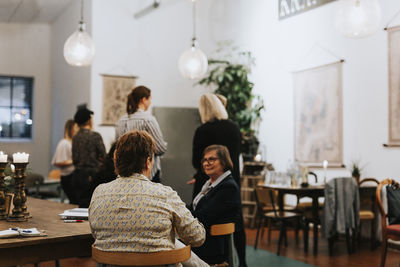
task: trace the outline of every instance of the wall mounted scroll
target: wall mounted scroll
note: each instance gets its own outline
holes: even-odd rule
[[[295,135],[294,146],[295,160],[312,167],[321,167],[324,160],[328,161],[330,167],[339,167],[343,166],[342,138],[342,61],[301,71],[293,73],[294,81],[294,119]]]
[[[127,97],[130,92],[135,85],[137,77],[133,76],[124,76],[114,75],[100,74],[103,78],[103,91],[102,122],[101,126],[114,126],[122,116],[126,113],[126,109]]]
[[[398,49],[400,45],[400,26],[388,28],[388,51],[389,55],[388,59],[389,65],[389,123],[388,144],[384,146],[400,146],[400,50]]]

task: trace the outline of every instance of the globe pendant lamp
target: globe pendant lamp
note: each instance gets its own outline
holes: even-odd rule
[[[335,23],[336,28],[343,36],[351,38],[361,38],[366,37],[372,34],[377,31],[380,25],[381,15],[381,9],[380,5],[379,0],[340,0],[338,8],[336,15]]]
[[[73,33],[67,40],[64,45],[64,57],[68,64],[75,66],[89,66],[91,63],[95,53],[95,49],[94,44],[89,34],[85,30],[86,26],[83,19],[83,0],[81,0],[81,19],[79,22],[78,30]]]
[[[202,77],[207,71],[208,65],[208,61],[206,56],[197,46],[197,41],[195,31],[196,27],[195,26],[195,13],[196,3],[197,2],[193,1],[193,33],[192,44],[190,48],[184,51],[181,55],[179,59],[178,65],[181,75],[186,78],[193,79],[197,79]]]

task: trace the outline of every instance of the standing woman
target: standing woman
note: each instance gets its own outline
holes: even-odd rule
[[[72,139],[74,135],[78,132],[78,127],[74,120],[70,119],[65,124],[64,134],[64,138],[60,140],[55,151],[53,158],[51,163],[60,169],[61,177],[61,185],[63,190],[69,199],[70,203],[75,203],[72,184],[72,174],[74,170],[74,167],[72,159]]]
[[[154,163],[150,177],[151,181],[156,182],[160,182],[161,170],[161,164],[160,157],[166,152],[167,144],[164,140],[159,125],[154,116],[147,112],[148,109],[151,103],[151,90],[144,86],[136,86],[128,96],[127,107],[127,114],[121,117],[116,126],[116,140],[118,138],[127,132],[134,130],[142,130],[146,131],[154,138],[156,147],[155,152]]]
[[[201,190],[204,184],[209,178],[202,169],[201,162],[204,151],[205,148],[211,145],[222,145],[227,147],[233,164],[232,175],[240,190],[240,173],[239,162],[241,139],[241,133],[238,125],[234,122],[228,119],[227,113],[220,99],[215,94],[207,93],[200,97],[199,110],[201,120],[203,124],[197,128],[193,139],[192,162],[193,167],[196,169],[194,190],[193,191],[193,198],[195,198]],[[234,236],[235,246],[239,256],[240,266],[247,266],[245,259],[246,238],[243,226],[235,232]],[[243,220],[242,211],[240,214],[239,222],[243,225]]]

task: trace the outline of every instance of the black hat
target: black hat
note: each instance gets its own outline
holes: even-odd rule
[[[85,107],[78,109],[74,116],[74,121],[78,124],[84,124],[86,122],[90,120],[92,114],[94,114],[94,112],[90,110]]]

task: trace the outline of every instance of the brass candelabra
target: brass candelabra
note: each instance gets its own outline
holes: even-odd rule
[[[4,172],[7,164],[6,162],[1,162],[0,165],[0,220],[2,220],[6,219],[8,214],[6,214],[6,204],[5,187],[4,180],[5,176]]]
[[[25,180],[26,176],[25,171],[28,164],[27,162],[25,163],[13,163],[15,167],[14,180],[15,178],[15,188],[13,202],[14,207],[12,210],[12,212],[7,219],[7,221],[21,222],[26,221],[31,217],[28,211],[27,212],[26,199],[27,199],[25,191]]]

